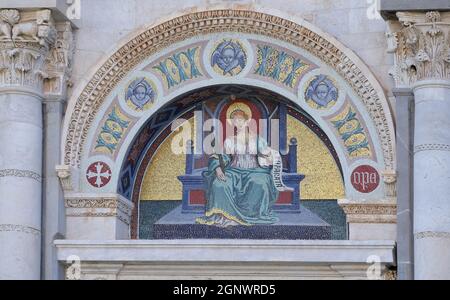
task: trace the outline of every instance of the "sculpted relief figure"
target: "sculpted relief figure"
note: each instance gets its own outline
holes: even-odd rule
[[[24,22],[20,22],[20,13],[16,10],[2,10],[0,13],[0,40],[25,41],[34,41],[44,46],[48,43],[52,43],[56,38],[56,29],[51,24],[51,10],[44,10],[36,12],[36,19]]]
[[[1,11],[0,12],[0,39],[11,40],[12,38],[12,30],[13,26],[19,22],[20,18],[19,12],[16,10],[3,10]]]

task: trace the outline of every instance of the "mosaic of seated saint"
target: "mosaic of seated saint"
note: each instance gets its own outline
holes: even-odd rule
[[[227,121],[234,127],[233,134],[226,138],[224,144],[224,154],[214,154],[209,160],[208,170],[204,174],[207,184],[206,199],[207,197],[206,216],[197,219],[197,223],[222,227],[241,225],[273,224],[279,221],[272,210],[272,206],[276,203],[279,193],[273,178],[272,169],[275,151],[270,148],[265,140],[252,130],[248,123],[253,119],[251,109],[243,103],[236,103],[235,105],[231,105],[227,112]]]

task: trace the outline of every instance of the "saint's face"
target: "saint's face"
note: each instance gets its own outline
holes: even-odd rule
[[[141,101],[145,100],[147,96],[147,92],[146,88],[142,86],[139,86],[135,89],[135,93],[134,94],[136,98],[140,101]]]
[[[233,117],[233,125],[236,127],[239,132],[243,130],[247,125],[247,121],[244,117],[240,115],[237,115]]]
[[[326,100],[326,99],[328,95],[328,87],[324,84],[320,84],[317,88],[316,92],[317,96],[320,100]]]

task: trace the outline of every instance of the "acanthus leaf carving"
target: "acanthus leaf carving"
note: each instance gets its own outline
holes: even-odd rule
[[[46,9],[33,11],[21,11],[13,9],[5,9],[0,11],[0,86],[21,86],[30,88],[39,93],[50,91],[50,94],[60,95],[64,94],[71,68],[71,62],[73,50],[73,38],[70,23],[56,24],[53,19],[51,10]]]
[[[450,79],[450,28],[449,23],[450,17],[450,13],[441,13],[437,11],[431,11],[426,13],[418,13],[398,12],[397,16],[401,26],[399,30],[391,32],[387,34],[388,42],[388,52],[394,53],[395,63],[391,73],[395,80],[398,87],[410,87],[417,81],[428,79]]]
[[[72,26],[70,22],[67,22],[57,25],[57,38],[54,45],[50,50],[50,52],[46,60],[46,67],[47,77],[44,83],[44,91],[47,95],[59,97],[65,95],[67,87],[71,86],[70,80],[70,76],[72,72],[72,62],[75,49],[74,45],[75,45]]]

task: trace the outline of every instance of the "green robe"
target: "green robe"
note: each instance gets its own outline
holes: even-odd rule
[[[214,217],[218,215],[241,225],[274,224],[279,220],[274,214],[271,209],[279,197],[279,192],[274,185],[271,172],[271,168],[258,167],[249,169],[237,168],[231,166],[232,157],[223,153],[222,158],[224,166],[224,173],[228,179],[225,181],[219,180],[216,176],[216,170],[220,165],[219,155],[214,155],[209,159],[208,171],[203,173],[207,183],[206,197],[207,197],[206,213],[205,217],[196,219],[198,224],[215,225]]]

